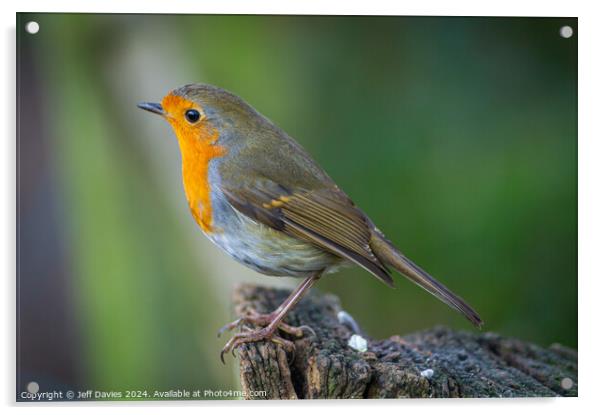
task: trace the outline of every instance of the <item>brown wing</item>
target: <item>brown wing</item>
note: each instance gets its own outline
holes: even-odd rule
[[[258,221],[290,235],[313,243],[330,252],[347,259],[364,268],[389,286],[393,286],[393,281],[387,268],[373,253],[369,244],[371,234],[369,221],[345,194],[336,188],[312,190],[291,190],[265,179],[251,189],[234,190],[222,188],[230,204],[240,212]]]

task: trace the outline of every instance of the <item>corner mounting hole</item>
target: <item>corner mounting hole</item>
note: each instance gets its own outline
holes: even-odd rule
[[[40,27],[38,23],[34,21],[31,21],[27,23],[26,22],[25,29],[29,34],[35,34],[39,32]]]
[[[573,382],[571,378],[566,377],[561,380],[561,387],[566,390],[568,390],[572,388],[573,386]]]
[[[572,27],[567,25],[560,28],[560,33],[561,37],[568,39],[568,38],[572,37],[573,33],[573,31]]]
[[[28,392],[32,394],[36,394],[39,390],[39,385],[37,382],[33,381],[31,382],[29,382],[26,387]]]

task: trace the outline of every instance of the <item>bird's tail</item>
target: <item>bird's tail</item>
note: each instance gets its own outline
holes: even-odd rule
[[[381,261],[397,270],[407,278],[462,314],[472,323],[479,328],[483,325],[483,322],[475,310],[462,299],[406,257],[389,241],[379,232],[376,229],[373,233],[370,243],[372,250]]]

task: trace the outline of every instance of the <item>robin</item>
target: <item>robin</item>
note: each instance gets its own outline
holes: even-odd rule
[[[239,97],[218,87],[201,84],[190,84],[173,90],[159,103],[139,103],[137,107],[162,116],[173,127],[181,151],[183,184],[190,211],[203,232],[210,240],[236,260],[262,274],[303,278],[302,282],[278,308],[269,314],[250,313],[225,326],[221,331],[233,329],[245,323],[251,323],[261,328],[235,334],[222,348],[221,357],[245,343],[269,340],[293,350],[293,343],[278,335],[278,330],[299,337],[303,335],[303,327],[294,327],[282,322],[286,315],[321,277],[347,264],[358,265],[392,288],[391,267],[462,314],[478,328],[483,322],[473,308],[401,253],[296,141]]]

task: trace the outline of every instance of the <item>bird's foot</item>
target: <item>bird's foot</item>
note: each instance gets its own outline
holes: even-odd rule
[[[262,341],[270,341],[283,347],[286,351],[294,354],[295,348],[294,343],[274,334],[275,330],[268,327],[260,328],[262,329],[252,330],[247,327],[243,327],[245,332],[235,334],[225,345],[221,351],[220,356],[221,361],[225,364],[224,355],[231,352],[234,357],[236,357],[235,350],[243,344]]]
[[[268,314],[263,314],[259,313],[254,310],[249,310],[245,315],[223,326],[218,332],[218,337],[220,337],[224,332],[233,330],[244,325],[245,323],[249,323],[259,327],[267,327],[278,315],[278,310]],[[296,327],[282,322],[278,324],[278,329],[288,334],[298,338],[302,337],[305,331],[310,331],[315,337],[315,333],[312,328],[306,325]]]
[[[218,331],[218,338],[222,333],[241,327],[245,332],[235,334],[226,344],[222,350],[220,356],[223,363],[224,361],[224,355],[230,352],[234,355],[235,349],[243,344],[248,343],[262,341],[266,340],[282,346],[288,352],[294,352],[295,348],[294,343],[275,334],[276,331],[279,330],[292,336],[298,338],[302,337],[305,331],[309,331],[315,336],[314,330],[310,327],[305,325],[297,327],[281,322],[274,326],[270,325],[279,318],[280,309],[268,314],[261,314],[251,309],[243,316],[224,326]],[[260,328],[254,331],[244,324],[252,324]]]

